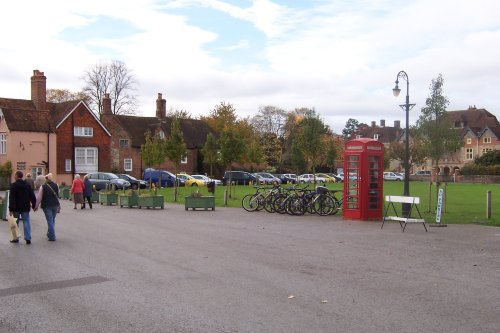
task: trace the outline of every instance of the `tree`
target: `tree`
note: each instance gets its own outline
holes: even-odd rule
[[[247,158],[248,160],[251,164],[251,169],[253,169],[253,164],[259,164],[263,161],[264,157],[264,153],[260,142],[256,140],[254,140],[248,145],[247,152]]]
[[[83,90],[86,95],[90,97],[90,106],[94,112],[100,115],[103,111],[103,106],[102,102],[104,95],[108,93],[112,101],[111,113],[116,114],[135,114],[137,102],[136,98],[133,92],[136,88],[137,82],[131,72],[122,62],[114,60],[108,63],[102,63],[96,64],[87,70],[82,78],[85,83]]]
[[[256,130],[261,133],[273,133],[277,138],[283,137],[284,133],[284,128],[287,118],[287,113],[283,110],[277,107],[273,106],[260,106],[259,109],[258,114],[252,118],[251,122]]]
[[[347,121],[345,126],[343,130],[342,129],[342,134],[345,140],[346,140],[350,139],[364,127],[368,125],[361,123],[357,120],[350,117]]]
[[[332,173],[334,172],[335,162],[336,158],[337,160],[337,151],[335,143],[333,139],[329,139],[328,142],[327,146],[327,150],[325,158],[325,161],[326,165],[330,168],[330,172]]]
[[[476,165],[490,166],[493,165],[500,165],[500,150],[492,150],[494,151],[489,151],[485,153],[481,156],[475,158],[474,163]]]
[[[218,106],[217,104],[207,117],[200,117],[201,120],[208,124],[210,128],[218,134],[222,133],[225,128],[234,126],[237,121],[236,111],[233,105],[229,103],[223,101]]]
[[[297,140],[293,140],[290,151],[289,156],[292,168],[294,169],[296,174],[301,174],[303,170],[307,167],[307,162],[305,159],[301,149],[300,148]]]
[[[415,165],[419,165],[424,163],[426,158],[426,153],[423,148],[419,138],[415,137],[411,139],[409,145],[410,149],[409,156],[409,164],[410,168]],[[405,147],[404,143],[396,141],[392,141],[389,145],[389,147],[386,152],[388,157],[391,159],[398,160],[404,169],[405,151]]]
[[[146,167],[152,167],[161,164],[165,159],[164,149],[163,144],[164,146],[164,141],[160,137],[158,133],[155,133],[154,137],[151,137],[151,132],[148,130],[145,134],[145,144],[141,145],[140,154],[143,162]]]
[[[205,144],[201,150],[201,152],[203,156],[204,163],[209,164],[210,172],[209,174],[211,179],[213,176],[213,165],[217,163],[218,159],[218,148],[216,140],[213,134],[209,133],[206,138]]]
[[[311,163],[313,176],[315,174],[316,167],[323,154],[323,145],[322,138],[325,133],[325,125],[316,114],[314,110],[310,110],[305,116],[300,123],[300,130],[298,138],[298,143],[306,161]]]
[[[221,162],[224,166],[229,167],[229,170],[232,171],[232,163],[236,162],[241,160],[245,149],[245,145],[243,140],[240,135],[234,128],[228,128],[224,129],[219,140],[220,152],[220,158]],[[230,188],[231,184],[231,178],[230,178],[228,183]],[[228,192],[231,193],[231,191]]]
[[[443,95],[443,88],[444,80],[440,73],[438,78],[432,80],[430,87],[430,94],[426,101],[426,106],[421,109],[421,113],[417,121],[415,134],[422,144],[422,148],[426,156],[431,159],[431,164],[437,169],[439,160],[447,154],[454,152],[462,146],[463,142],[457,131],[451,127],[451,123],[446,110],[449,101],[447,97]]]
[[[47,101],[47,102],[58,103],[77,100],[82,100],[86,102],[88,104],[90,100],[88,96],[83,92],[71,92],[70,90],[66,89],[47,89],[46,95]]]
[[[174,109],[170,108],[166,115],[168,117],[183,119],[192,119],[192,117],[190,113],[188,111],[180,109]]]
[[[175,175],[177,175],[178,171],[181,161],[188,153],[186,145],[183,138],[183,134],[181,129],[180,120],[177,118],[173,118],[172,120],[170,136],[165,141],[165,154],[168,159],[173,163]],[[177,201],[177,193],[178,181],[176,180],[174,184],[174,201]]]

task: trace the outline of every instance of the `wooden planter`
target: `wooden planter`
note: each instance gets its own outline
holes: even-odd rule
[[[164,196],[158,195],[154,195],[156,196],[138,196],[138,205],[141,210],[142,207],[153,208],[159,208],[164,209]]]
[[[185,210],[188,210],[190,207],[192,210],[196,210],[196,208],[201,208],[205,210],[212,209],[210,210],[215,210],[215,197],[213,196],[204,196],[198,197],[186,196],[185,199]]]
[[[124,206],[131,208],[135,206],[139,206],[138,195],[134,194],[129,194],[131,195],[120,195],[119,198],[119,204],[121,208]]]
[[[61,187],[60,190],[60,194],[62,199],[69,200],[71,196],[70,195],[70,188],[68,187]]]
[[[99,193],[99,202],[102,204],[100,205],[104,204],[108,205],[117,204],[118,200],[118,194],[114,193]]]
[[[95,191],[92,191],[92,194],[91,201],[97,203],[99,202],[99,192]]]

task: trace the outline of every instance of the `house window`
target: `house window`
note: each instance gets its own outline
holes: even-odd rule
[[[4,155],[7,154],[7,134],[5,133],[0,133],[0,154]]]
[[[482,154],[484,154],[490,151],[493,151],[493,148],[482,148]]]
[[[461,128],[463,127],[462,122],[458,121],[457,120],[454,124],[454,127],[457,128]]]
[[[79,173],[83,173],[98,172],[98,153],[97,148],[93,147],[79,147],[75,149],[75,172]]]
[[[121,139],[120,138],[119,143],[120,148],[129,148],[129,140],[127,139]]]
[[[187,164],[188,162],[187,156],[184,156],[181,160],[181,164]]]
[[[378,140],[379,138],[379,134],[374,134],[374,140]]]
[[[472,143],[472,139],[471,138],[467,138],[466,141],[467,144],[471,144]]]
[[[359,139],[363,136],[360,135],[356,135],[356,139]]]
[[[71,172],[71,163],[72,165],[71,161],[72,163],[71,159],[66,159],[65,162],[65,171],[67,172]]]
[[[487,144],[491,143],[491,137],[484,137],[483,139],[483,143]]]
[[[125,159],[124,160],[124,170],[127,171],[132,171],[132,160],[131,158],[127,158]]]
[[[74,136],[81,137],[93,137],[93,128],[91,127],[74,127]]]
[[[44,174],[43,172],[43,168],[41,167],[33,167],[32,170],[32,177],[36,178],[38,175],[42,175]]]
[[[473,158],[473,148],[466,148],[466,154],[465,159],[468,160],[472,160]]]

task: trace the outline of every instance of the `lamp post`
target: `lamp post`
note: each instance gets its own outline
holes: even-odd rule
[[[405,104],[399,106],[404,109],[406,114],[405,139],[405,145],[404,168],[405,173],[404,178],[404,185],[403,196],[409,196],[409,175],[410,169],[409,162],[410,158],[409,139],[409,112],[416,104],[409,104],[409,79],[407,73],[404,71],[400,71],[397,75],[395,88],[393,89],[393,93],[395,97],[399,96],[401,90],[398,85],[400,78],[406,80],[407,91]],[[408,217],[411,205],[407,203],[402,203],[402,217]]]

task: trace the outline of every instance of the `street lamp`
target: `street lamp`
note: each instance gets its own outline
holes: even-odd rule
[[[399,106],[404,109],[406,114],[405,140],[405,145],[404,168],[405,172],[404,179],[404,185],[403,196],[409,196],[409,171],[410,173],[409,158],[410,153],[409,144],[409,112],[416,104],[409,104],[409,81],[407,73],[404,71],[400,71],[397,75],[395,88],[393,88],[393,93],[395,97],[398,97],[401,90],[398,85],[400,78],[405,80],[407,88],[406,100],[405,104]],[[407,203],[402,203],[402,217],[408,217],[410,210],[411,204]]]

